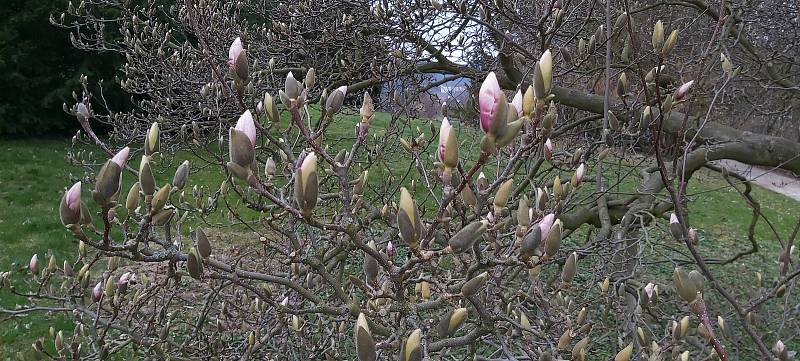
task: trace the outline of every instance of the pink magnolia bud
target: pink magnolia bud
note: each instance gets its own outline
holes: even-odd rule
[[[394,247],[392,242],[390,241],[389,241],[386,247],[386,252],[388,257],[391,258],[394,256]]]
[[[337,88],[342,94],[342,96],[346,96],[348,88],[348,86],[344,85]]]
[[[555,215],[552,213],[548,213],[539,223],[539,225],[541,233],[541,239],[546,239],[552,227],[555,220]]]
[[[680,86],[676,92],[674,97],[676,101],[678,101],[682,100],[694,84],[694,80],[685,83]]]
[[[29,268],[30,272],[34,275],[38,275],[39,273],[39,269],[38,254],[34,254],[31,258],[29,264]]]
[[[239,56],[244,50],[242,42],[240,37],[237,37],[234,41],[230,47],[229,51],[229,55],[228,64],[231,69],[234,69],[236,60]]]
[[[120,276],[120,277],[117,283],[117,288],[119,291],[124,293],[126,291],[129,284],[135,284],[136,282],[136,277],[135,273],[127,272]]]
[[[482,84],[478,96],[480,112],[480,118],[481,128],[484,132],[488,132],[495,113],[499,104],[498,100],[500,100],[502,96],[502,91],[496,77],[495,72],[490,72]]]
[[[585,174],[585,163],[581,163],[577,169],[575,174],[577,183],[579,185],[582,181],[583,178]]]
[[[444,162],[446,147],[447,142],[450,131],[452,128],[446,116],[442,121],[440,128],[439,137],[438,150],[437,154],[440,161]]]
[[[128,156],[130,151],[129,147],[125,147],[117,153],[115,154],[111,160],[113,162],[117,164],[120,168],[124,168],[127,164]]]
[[[544,147],[544,154],[546,159],[548,160],[552,159],[553,145],[552,141],[548,138],[545,142]]]
[[[92,295],[94,302],[98,302],[101,300],[103,293],[103,283],[104,282],[100,281],[95,286],[92,291]]]
[[[79,181],[72,186],[66,193],[65,198],[67,207],[74,212],[80,212],[81,184],[83,184]]]
[[[688,232],[689,236],[690,239],[693,244],[698,244],[699,242],[698,234],[696,229],[694,228],[690,228]]]
[[[651,282],[652,283],[648,283],[645,287],[644,290],[648,298],[652,299],[653,298],[655,285]]]
[[[513,107],[516,111],[518,116],[522,116],[523,114],[523,95],[522,93],[519,89],[514,96],[511,103]]]
[[[682,240],[683,238],[683,230],[678,218],[676,214],[675,213],[671,213],[670,218],[670,226],[669,224],[670,231],[673,236],[676,240]]]
[[[234,129],[235,129],[244,133],[250,140],[251,144],[255,147],[256,143],[256,129],[251,111],[247,110],[240,116]]]

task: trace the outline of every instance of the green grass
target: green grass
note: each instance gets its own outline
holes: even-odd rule
[[[42,263],[46,263],[45,253],[52,251],[60,261],[75,259],[77,251],[75,242],[59,221],[57,209],[63,190],[72,183],[70,178],[83,178],[86,171],[71,165],[64,156],[70,147],[67,140],[50,140],[32,141],[1,140],[0,145],[0,244],[4,248],[0,255],[0,271],[11,270],[18,286],[27,278],[27,264],[32,254],[38,253]],[[692,225],[700,229],[702,237],[700,251],[708,257],[728,257],[750,246],[744,235],[750,220],[751,212],[739,195],[724,182],[719,174],[702,171],[695,175],[690,187]],[[770,229],[761,221],[755,230],[761,251],[746,257],[723,269],[711,266],[719,272],[721,281],[733,287],[738,292],[752,292],[756,271],[762,272],[768,282],[777,275],[776,257],[780,249]],[[0,356],[12,355],[15,350],[30,350],[30,344],[36,337],[45,336],[48,345],[52,345],[46,331],[50,326],[71,331],[70,323],[64,317],[36,314],[5,323],[0,329]],[[393,122],[388,114],[378,113],[372,123],[368,147],[371,152],[385,151],[397,153],[402,150],[399,144],[384,144],[385,134],[390,131],[399,132],[407,139],[417,135],[417,128],[424,132],[429,145],[422,157],[429,168],[437,145],[431,134],[438,131],[438,122],[432,128],[429,120],[414,120],[409,123]],[[762,210],[785,240],[796,221],[798,202],[768,190],[754,187],[753,195],[761,204]],[[421,181],[417,171],[407,161],[397,161],[383,157],[370,170],[370,183],[383,184],[389,176],[405,179],[401,184],[408,187],[412,180]],[[332,149],[349,149],[354,139],[354,125],[358,119],[353,114],[338,118],[324,137]],[[201,185],[207,194],[217,189],[224,180],[221,170],[215,166],[199,169],[193,165],[193,172],[187,187],[187,194],[192,185]],[[176,166],[185,159],[195,160],[194,155],[180,151],[173,159],[167,159],[162,163],[168,163],[156,177],[161,182],[169,181]],[[11,295],[5,290],[0,290],[0,306],[10,309],[26,300]],[[633,175],[623,181],[615,191],[625,193],[634,191],[639,179],[635,169]],[[647,269],[655,277],[665,282],[672,271],[672,265]],[[480,135],[476,132],[462,129],[459,138],[463,144],[472,144]],[[655,244],[673,242],[665,232],[655,231],[652,236]],[[477,156],[477,150],[462,146],[459,152],[473,160],[464,163],[471,164]],[[618,171],[625,173],[631,167],[609,167],[609,177],[613,182]],[[778,300],[767,303],[767,314],[779,312]],[[123,196],[134,179],[127,173],[124,178]],[[222,223],[227,219],[218,212],[207,220]],[[429,196],[418,187],[418,200]],[[89,187],[85,185],[83,198],[89,200]],[[486,172],[491,178],[492,166],[486,166]],[[139,159],[132,159],[131,164],[137,166]],[[235,200],[235,196],[229,194],[226,199]],[[562,174],[562,181],[572,175]],[[359,162],[368,162],[366,158],[359,158]],[[724,301],[712,299],[717,305]],[[211,145],[211,152],[218,151]]]

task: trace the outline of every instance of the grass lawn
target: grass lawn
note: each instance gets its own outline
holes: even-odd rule
[[[0,271],[12,270],[17,285],[27,271],[27,264],[32,254],[38,253],[41,261],[46,264],[46,252],[53,251],[60,263],[65,259],[75,260],[77,251],[76,243],[60,223],[57,208],[61,197],[71,178],[84,176],[84,170],[71,165],[64,156],[70,145],[68,140],[0,140]],[[726,257],[748,248],[750,244],[745,235],[752,213],[740,196],[717,174],[702,170],[696,175],[690,188],[690,194],[693,226],[699,229],[702,238],[700,248],[704,255],[711,257]],[[724,268],[727,273],[719,273],[721,281],[739,291],[753,289],[757,270],[766,276],[765,287],[777,274],[776,258],[781,246],[775,241],[771,229],[762,221],[756,228],[756,238],[761,249],[757,254],[747,256]],[[10,359],[17,350],[28,351],[35,337],[45,336],[46,344],[52,344],[46,336],[50,326],[71,332],[71,323],[64,318],[44,313],[3,322],[0,328],[0,359]],[[768,190],[755,187],[752,194],[761,203],[762,211],[770,220],[782,239],[787,239],[797,217],[798,202]],[[408,135],[415,134],[417,126],[427,134],[427,139],[434,142],[425,155],[431,158],[436,139],[431,139],[430,123],[419,119],[409,124],[394,124],[387,114],[377,114],[370,132],[370,142],[375,149],[400,146],[395,144],[381,144],[382,136],[390,128]],[[370,172],[370,181],[379,182],[389,175],[402,178],[406,174],[417,174],[407,163],[380,161]],[[355,117],[345,117],[332,127],[326,138],[342,140],[331,148],[348,148],[354,137],[353,125]],[[198,184],[212,191],[221,185],[223,177],[218,168],[210,167],[198,170],[190,178],[189,185]],[[24,301],[0,289],[0,306],[9,309]],[[660,280],[667,280],[672,271],[672,265],[665,264],[663,269],[648,269]],[[765,317],[782,311],[780,299],[768,302]],[[191,159],[195,156],[188,153],[178,153],[172,163],[176,166],[185,159]],[[620,185],[620,192],[632,192],[636,183],[630,181]],[[626,167],[610,167],[609,176],[613,181],[615,172],[627,172]],[[162,182],[171,179],[172,174],[167,171],[155,177]],[[123,189],[124,195],[132,181],[130,175],[125,174]],[[478,138],[475,133],[464,131],[461,140]],[[84,185],[83,200],[90,200],[88,185]],[[138,166],[138,158],[130,161]],[[774,340],[767,338],[766,342],[771,345]],[[664,237],[658,241],[670,242]],[[725,315],[727,319],[733,319],[732,315]],[[434,128],[438,133],[438,122]],[[724,302],[715,298],[713,302]]]

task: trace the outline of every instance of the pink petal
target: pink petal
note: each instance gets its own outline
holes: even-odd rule
[[[234,41],[230,47],[229,52],[228,66],[232,68],[234,65],[236,60],[243,50],[243,46],[240,37],[237,37]]]
[[[235,129],[244,133],[250,140],[252,145],[255,146],[256,144],[256,130],[253,117],[250,111],[246,110],[240,117],[237,122]]]
[[[445,117],[442,122],[440,128],[438,148],[438,156],[440,161],[443,161],[445,152],[446,145],[449,134],[452,127],[449,122],[447,118]]]
[[[81,182],[79,181],[72,186],[66,193],[66,203],[67,207],[74,211],[78,211],[80,208],[81,186]]]
[[[520,90],[518,90],[514,96],[511,103],[514,108],[516,109],[517,113],[518,116],[522,116],[523,112],[523,96]]]
[[[341,93],[342,91],[343,96],[347,94],[348,87],[345,85],[337,88]]]
[[[502,91],[500,87],[494,72],[490,72],[482,84],[478,95],[480,114],[481,127],[484,132],[488,131],[497,106],[497,100]]]
[[[112,161],[117,164],[120,168],[124,168],[127,164],[130,149],[128,148],[130,147],[125,147],[113,156]]]
[[[555,214],[551,213],[547,215],[539,222],[539,225],[541,233],[541,239],[546,239],[546,238],[550,231],[555,220]]]

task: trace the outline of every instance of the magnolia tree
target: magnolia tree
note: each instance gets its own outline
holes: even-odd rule
[[[156,6],[119,10],[121,40],[109,39],[95,11],[111,2],[82,3],[54,22],[75,29],[74,43],[83,48],[119,49],[129,57],[121,87],[141,96],[138,110],[127,114],[103,113],[102,95],[93,96],[85,78],[83,93],[67,111],[75,115],[84,130],[74,138],[101,147],[102,161],[80,149],[69,157],[90,171],[65,191],[59,207],[61,221],[76,241],[78,253],[61,262],[53,255],[32,255],[27,280],[2,273],[3,291],[27,297],[28,303],[3,313],[18,315],[39,311],[66,312],[76,326],[33,341],[35,355],[58,359],[107,358],[130,354],[151,359],[381,359],[576,360],[599,359],[630,360],[771,359],[788,360],[798,324],[790,310],[798,301],[792,294],[800,271],[792,252],[795,234],[774,234],[781,246],[754,285],[734,287],[718,276],[758,249],[754,226],[765,218],[746,178],[708,164],[712,160],[732,159],[799,172],[800,145],[782,138],[743,132],[712,121],[716,99],[743,73],[723,51],[718,62],[709,58],[716,34],[705,40],[695,77],[672,84],[665,66],[675,61],[680,34],[657,20],[635,27],[630,10],[614,18],[608,1],[601,25],[587,37],[563,35],[580,16],[597,20],[590,9],[555,2],[529,8],[526,4],[432,3],[329,4],[331,11],[322,11],[302,2],[285,5],[183,3],[168,9]],[[754,213],[747,236],[754,248],[726,258],[705,256],[699,230],[690,227],[687,188],[694,173],[706,165],[740,192]],[[416,75],[442,73],[445,81],[465,77],[475,79],[474,118],[450,119],[420,120],[408,114],[414,93],[429,90],[437,83],[414,84]],[[243,8],[274,19],[262,33],[280,53],[274,54],[256,36],[219,38],[219,27],[245,28]],[[519,44],[533,39],[519,14],[538,19],[540,52]],[[601,96],[571,85],[584,74],[600,74]],[[408,90],[382,94],[372,86],[388,82],[414,85]],[[647,168],[626,157],[634,147],[654,156]],[[112,140],[100,139],[91,128],[99,121],[114,125]],[[374,54],[364,62],[341,62],[341,53]],[[619,191],[618,182],[640,175],[633,193]],[[288,16],[335,19],[329,23],[302,23]],[[785,312],[769,311],[764,304],[783,299]],[[222,185],[205,185],[207,174],[216,174]],[[482,71],[463,64],[485,64],[497,71]],[[486,55],[477,38],[497,51]],[[609,171],[626,169],[614,183]],[[556,62],[551,46],[561,40]],[[713,64],[715,79],[702,75]],[[309,46],[298,59],[299,42]],[[412,27],[405,16],[423,21]]]

